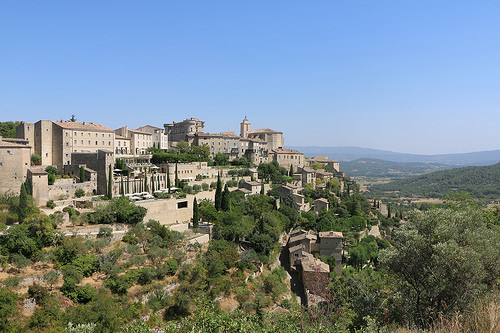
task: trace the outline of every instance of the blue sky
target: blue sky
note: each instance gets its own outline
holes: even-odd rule
[[[213,132],[232,130],[239,131],[239,124],[246,114],[254,129],[268,127],[285,132],[285,145],[357,146],[405,152],[434,154],[500,149],[500,1],[203,1],[0,1],[0,121],[14,120],[69,119],[74,113],[78,120],[98,122],[114,129],[125,125],[134,128],[147,124],[160,125],[193,116],[206,121],[206,131]]]

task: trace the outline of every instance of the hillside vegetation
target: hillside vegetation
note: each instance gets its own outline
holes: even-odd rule
[[[500,198],[500,162],[491,166],[477,167],[466,167],[449,170],[439,171],[406,179],[397,180],[385,184],[373,185],[370,189],[371,194],[384,194],[384,192],[398,192],[400,196],[417,196],[437,198],[441,198],[453,191],[466,192],[477,198]]]
[[[341,162],[342,172],[343,170],[348,177],[366,177],[385,178],[398,179],[411,177],[428,173],[452,168],[452,166],[442,164],[432,163],[411,162],[407,163],[396,162],[370,158],[366,158],[353,161]]]

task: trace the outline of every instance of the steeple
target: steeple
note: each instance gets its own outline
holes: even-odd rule
[[[246,116],[245,116],[244,120],[241,122],[240,127],[240,137],[243,138],[247,138],[248,136],[249,130],[250,132],[250,127],[251,125]]]

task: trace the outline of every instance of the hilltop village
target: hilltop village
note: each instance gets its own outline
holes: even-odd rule
[[[303,153],[286,147],[283,132],[270,129],[252,129],[249,119],[242,120],[239,132],[205,133],[205,122],[192,118],[158,127],[148,125],[132,130],[126,126],[113,130],[101,124],[75,121],[69,120],[11,123],[5,137],[0,137],[0,314],[0,332],[204,332],[223,331],[246,332],[354,332],[366,329],[376,331],[393,325],[425,327],[445,314],[461,313],[498,282],[498,210],[485,210],[460,196],[436,209],[418,211],[377,199],[368,200],[360,191],[360,186],[342,173],[339,162],[324,156],[306,158]],[[440,246],[451,250],[435,253]]]
[[[113,130],[103,125],[90,122],[40,120],[35,123],[22,122],[16,129],[16,138],[0,138],[0,192],[18,196],[23,185],[27,183],[35,204],[46,209],[48,214],[60,211],[67,213],[64,233],[90,237],[98,237],[97,227],[78,228],[70,223],[71,211],[87,212],[103,204],[103,200],[122,197],[147,210],[144,220],[154,220],[174,231],[185,232],[196,223],[196,232],[191,235],[190,243],[203,244],[213,238],[212,224],[202,218],[193,221],[193,202],[203,200],[216,201],[216,183],[219,179],[227,184],[230,191],[240,192],[244,197],[273,191],[278,209],[282,200],[292,200],[291,206],[301,211],[318,213],[329,210],[331,202],[325,198],[305,198],[304,187],[324,190],[335,180],[338,195],[347,184],[337,162],[325,156],[306,158],[300,151],[285,148],[283,132],[270,129],[252,129],[249,120],[245,118],[240,125],[240,132],[204,133],[205,122],[195,118],[164,124],[163,128],[148,125],[131,130],[126,126]],[[288,248],[290,266],[300,271],[308,301],[311,288],[306,281],[314,281],[317,274],[329,275],[330,267],[313,255],[335,256],[336,270],[339,274],[342,262],[342,232],[314,232],[299,230],[290,234]],[[113,228],[113,239],[120,239],[127,232],[118,226]]]

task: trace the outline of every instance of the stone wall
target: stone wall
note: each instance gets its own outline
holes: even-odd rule
[[[63,179],[57,179],[53,185],[48,185],[48,196],[49,200],[57,200],[61,197],[68,198],[74,197],[75,191],[78,189],[83,189],[86,194],[92,194],[97,188],[97,181],[90,181],[82,183],[77,183],[75,179],[71,178]]]
[[[192,204],[195,197],[196,197],[198,202],[204,199],[214,200],[215,196],[215,191],[202,191],[195,195],[187,195],[185,199],[165,199],[137,202],[136,204],[144,207],[148,210],[144,220],[145,221],[152,219],[159,221],[162,225],[175,224],[189,222],[192,218],[193,208]]]

